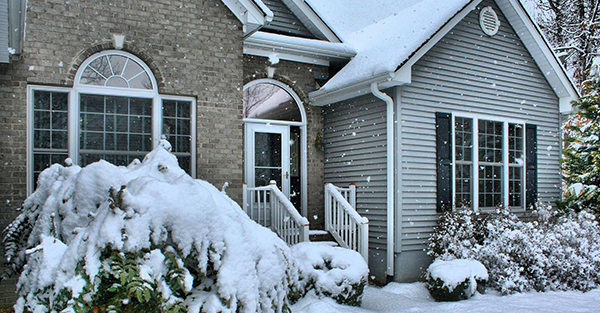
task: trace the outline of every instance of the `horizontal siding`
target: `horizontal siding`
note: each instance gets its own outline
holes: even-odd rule
[[[386,120],[386,104],[372,96],[365,96],[325,107],[323,112],[324,124],[325,159],[324,166],[324,181],[344,188],[353,182],[357,187],[357,209],[360,214],[369,218],[370,223],[369,227],[370,267],[373,274],[378,276],[384,274],[386,264],[387,218],[387,151]]]
[[[493,6],[501,21],[499,33],[493,37],[485,36],[479,27],[478,18],[479,10],[474,10],[412,67],[412,83],[401,88],[402,131],[401,136],[402,151],[401,162],[402,188],[401,192],[402,214],[402,233],[400,237],[403,251],[421,251],[426,248],[427,240],[437,222],[436,204],[436,171],[435,112],[462,112],[521,120],[538,125],[538,192],[544,201],[554,201],[560,198],[559,154],[560,150],[558,100],[533,59],[497,7],[492,1],[485,1],[478,7]]]
[[[9,38],[8,13],[8,2],[5,0],[0,1],[0,63],[9,63],[9,54],[8,50]]]
[[[294,35],[303,37],[317,39],[307,28],[291,11],[281,0],[262,0],[265,5],[273,12],[274,16],[272,22],[265,26],[260,30],[273,32],[288,35]]]

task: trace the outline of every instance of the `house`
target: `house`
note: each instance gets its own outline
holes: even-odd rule
[[[552,201],[560,198],[560,120],[578,93],[537,27],[517,0],[387,1],[352,3],[341,0],[218,0],[184,1],[147,0],[134,2],[9,0],[0,3],[0,31],[1,157],[4,173],[0,181],[0,227],[5,227],[15,216],[15,208],[34,190],[36,177],[47,165],[69,159],[82,166],[102,158],[124,166],[150,149],[164,136],[171,142],[181,165],[193,176],[220,186],[228,185],[227,194],[246,207],[247,190],[276,181],[276,186],[310,224],[310,229],[325,229],[325,182],[344,187],[354,183],[356,211],[369,220],[368,259],[373,277],[380,281],[417,281],[429,261],[423,249],[441,211],[465,204],[486,211],[504,203],[520,213],[537,200]],[[0,304],[11,302],[14,280],[0,283]]]

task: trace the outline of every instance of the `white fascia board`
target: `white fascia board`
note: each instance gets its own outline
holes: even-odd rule
[[[238,19],[242,23],[243,27],[244,35],[249,35],[256,31],[273,19],[273,12],[268,9],[262,2],[261,0],[221,0]]]
[[[340,43],[333,43],[302,38],[297,38],[288,36],[259,32],[257,32],[244,40],[244,54],[268,57],[274,54],[280,59],[325,66],[329,66],[329,61],[334,60],[348,60],[355,55],[354,51],[350,49],[345,45]]]
[[[329,27],[315,12],[310,5],[303,0],[282,0],[288,7],[300,20],[308,29],[314,33],[318,33],[328,40],[328,41],[337,43],[341,42],[339,38],[336,35]]]
[[[560,113],[570,113],[572,110],[570,101],[578,99],[580,95],[566,71],[551,48],[547,40],[536,24],[532,20],[518,0],[498,0],[497,3],[500,8],[521,40],[536,62],[541,71],[553,89],[559,99]]]

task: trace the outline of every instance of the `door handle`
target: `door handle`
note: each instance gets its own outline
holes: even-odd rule
[[[289,179],[289,172],[286,171],[285,178],[288,179]]]

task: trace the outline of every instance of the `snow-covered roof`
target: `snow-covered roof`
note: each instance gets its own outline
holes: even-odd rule
[[[370,8],[378,8],[374,10],[367,9],[363,1],[329,0],[331,1],[307,0],[313,8],[338,34],[344,42],[355,48],[357,55],[336,75],[321,88],[324,91],[334,90],[387,72],[393,72],[415,51],[430,38],[448,21],[467,4],[470,0],[446,0],[441,6],[439,0],[412,0],[408,1],[386,0],[377,0],[369,3]]]
[[[323,105],[345,99],[368,92],[370,83],[378,83],[382,89],[410,82],[411,66],[453,27],[478,5],[482,0],[447,0],[442,3],[438,0],[373,0],[368,2],[343,0],[305,0],[311,7],[329,26],[344,43],[356,51],[356,56],[320,89],[310,94],[312,105]],[[570,101],[578,97],[578,92],[542,34],[518,0],[498,0],[496,2],[533,57],[560,100],[561,112],[567,112],[570,108]]]

